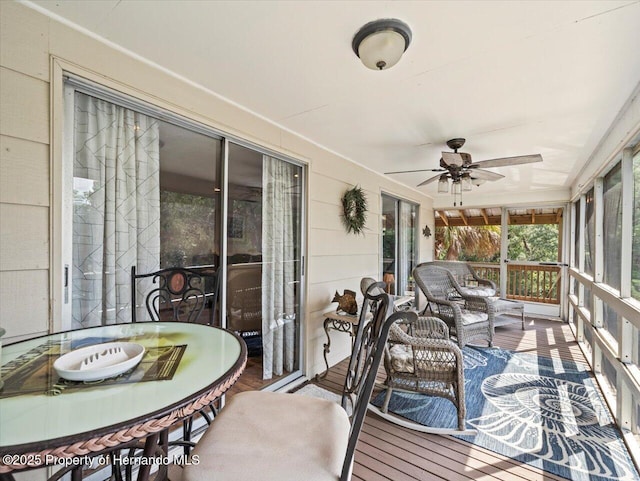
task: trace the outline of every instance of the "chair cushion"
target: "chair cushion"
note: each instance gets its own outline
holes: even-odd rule
[[[184,466],[183,481],[227,481],[250,480],[273,481],[298,481],[302,479],[309,481],[339,480],[346,452],[350,428],[349,418],[341,407],[331,401],[290,394],[252,391],[234,395],[209,427],[192,452],[192,458],[197,455],[198,463]]]
[[[462,294],[475,296],[486,297],[495,296],[495,289],[488,287],[461,287]]]
[[[399,344],[394,344],[389,349],[391,364],[394,371],[408,373],[414,373],[414,361],[411,346]]]
[[[488,317],[488,314],[483,312],[466,310],[462,309],[462,321],[463,325],[467,325],[474,324],[480,322],[487,321]]]

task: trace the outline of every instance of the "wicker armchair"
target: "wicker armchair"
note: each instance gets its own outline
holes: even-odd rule
[[[488,298],[480,296],[473,296],[465,294],[451,273],[447,270],[429,263],[423,263],[415,267],[413,271],[414,279],[425,296],[428,302],[423,314],[429,310],[435,316],[443,320],[448,326],[452,335],[456,337],[459,347],[464,347],[469,341],[478,339],[487,341],[491,347],[493,342],[495,307]]]
[[[393,390],[416,392],[448,399],[456,406],[458,418],[458,430],[464,430],[466,413],[464,387],[463,355],[461,350],[449,337],[449,329],[442,320],[432,317],[419,317],[415,316],[391,326],[388,342],[385,351],[384,364],[386,375],[385,385],[387,389],[381,411],[386,414]]]

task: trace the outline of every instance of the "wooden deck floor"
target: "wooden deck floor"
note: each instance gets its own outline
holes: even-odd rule
[[[449,481],[480,480],[523,481],[560,480],[564,479],[506,457],[449,436],[441,436],[421,433],[397,426],[368,413],[362,433],[358,444],[353,475],[353,480],[372,481],[387,480],[400,481],[411,480],[430,481],[445,480]],[[522,352],[536,353],[546,356],[584,362],[584,358],[568,325],[557,321],[528,318],[526,330],[522,331],[516,323],[496,329],[495,346]],[[330,369],[326,378],[317,383],[323,387],[337,392],[341,391],[347,365],[346,360]]]

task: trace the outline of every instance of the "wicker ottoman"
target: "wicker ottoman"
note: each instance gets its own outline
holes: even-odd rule
[[[505,314],[513,313],[520,314],[522,329],[523,331],[525,328],[525,320],[524,303],[519,301],[494,297],[491,297],[495,310],[494,327],[506,325],[517,321],[519,319]]]

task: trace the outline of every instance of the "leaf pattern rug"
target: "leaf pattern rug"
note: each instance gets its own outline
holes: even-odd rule
[[[588,366],[581,364],[500,349],[467,346],[463,349],[465,369],[466,423],[468,428],[478,431],[475,435],[455,436],[466,441],[566,478],[577,481],[640,480],[637,472]],[[422,425],[455,429],[457,425],[456,409],[447,399],[394,391],[389,406],[389,411]],[[379,407],[384,398],[384,390],[372,402]]]

